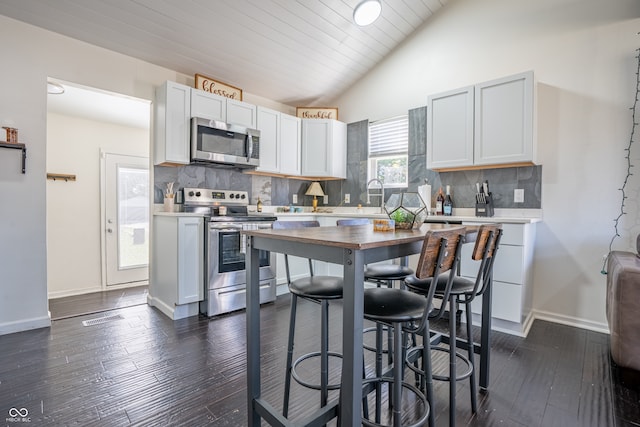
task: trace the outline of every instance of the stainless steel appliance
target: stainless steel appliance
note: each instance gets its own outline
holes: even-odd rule
[[[213,316],[244,308],[246,304],[245,237],[240,231],[250,229],[271,228],[273,222],[277,219],[272,216],[249,214],[247,209],[249,200],[248,192],[192,188],[184,188],[184,212],[202,212],[206,217],[205,238],[205,300],[200,303],[200,312],[209,316]],[[276,300],[276,273],[275,254],[265,251],[260,251],[260,303]],[[226,214],[221,216],[221,207],[226,208]]]
[[[201,118],[192,118],[191,139],[191,163],[211,163],[240,168],[255,168],[259,165],[260,131],[237,125]]]

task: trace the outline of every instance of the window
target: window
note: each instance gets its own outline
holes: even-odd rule
[[[376,178],[380,180],[384,183],[385,188],[403,187],[407,187],[408,183],[408,116],[400,116],[394,118],[372,122],[369,126],[369,167],[368,174],[370,179]]]

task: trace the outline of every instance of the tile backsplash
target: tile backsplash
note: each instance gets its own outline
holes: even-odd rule
[[[541,209],[542,165],[504,168],[446,172],[437,172],[426,169],[426,107],[409,110],[409,183],[407,188],[385,189],[385,200],[394,192],[414,191],[427,180],[432,188],[431,206],[435,205],[435,197],[439,188],[450,185],[455,208],[473,208],[475,204],[475,183],[488,180],[493,195],[496,208],[518,208]],[[259,196],[264,205],[285,206],[292,204],[293,195],[297,194],[298,206],[312,206],[312,197],[304,195],[311,181],[246,174],[234,169],[196,165],[178,167],[154,166],[154,203],[163,203],[163,192],[168,182],[174,182],[174,188],[195,187],[249,191],[250,203],[255,204]],[[349,206],[366,205],[368,120],[349,124],[347,128],[347,180],[321,181],[322,188],[329,197],[328,206]],[[524,189],[524,203],[514,203],[514,189]],[[346,193],[350,194],[350,204],[342,203]],[[323,207],[323,200],[319,197],[318,206]],[[371,203],[377,205],[378,201],[372,198]]]

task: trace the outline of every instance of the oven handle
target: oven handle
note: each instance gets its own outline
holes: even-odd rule
[[[214,230],[218,232],[237,232],[242,230],[242,226],[225,224],[210,224],[209,227],[210,230]]]

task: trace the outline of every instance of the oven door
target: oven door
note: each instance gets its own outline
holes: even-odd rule
[[[253,228],[272,228],[270,223],[261,224],[253,223],[220,223],[210,222],[208,232],[207,281],[209,289],[246,284],[245,259],[244,249],[246,236],[241,233],[242,229]],[[259,251],[260,280],[270,279],[274,277],[275,264],[272,260],[272,253],[265,251]]]

